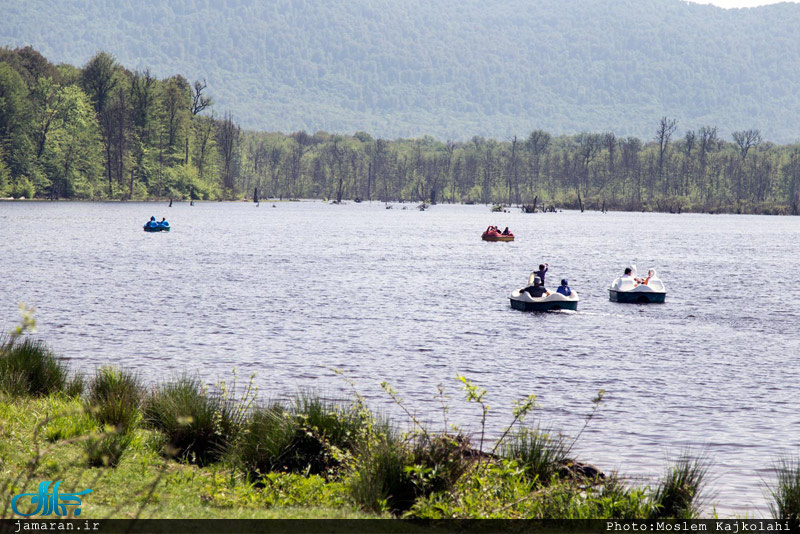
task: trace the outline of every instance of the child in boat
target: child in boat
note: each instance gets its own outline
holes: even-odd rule
[[[567,297],[571,296],[571,290],[568,285],[568,281],[566,279],[562,279],[561,281],[561,285],[557,288],[557,292]]]
[[[540,280],[543,287],[545,286],[545,275],[549,268],[549,265],[546,261],[544,264],[540,264],[539,266],[539,270],[534,272],[535,276],[537,276]]]

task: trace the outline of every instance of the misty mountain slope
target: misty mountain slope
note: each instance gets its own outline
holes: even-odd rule
[[[98,6],[87,0],[28,0],[21,2],[1,0],[0,44],[14,46],[32,45],[49,59],[82,65],[98,50],[110,51],[127,68],[151,68],[159,77],[179,73],[191,78],[207,78],[219,112],[229,109],[244,127],[288,131],[300,129],[351,132],[359,130],[390,137],[430,134],[438,137],[467,138],[475,134],[503,137],[540,128],[556,133],[611,130],[620,135],[651,137],[662,114],[678,118],[680,130],[716,124],[724,136],[737,129],[760,128],[765,138],[784,143],[800,138],[797,122],[800,111],[800,4],[782,4],[753,9],[727,10],[673,0],[538,1],[506,0],[405,0],[293,0],[262,2],[254,0],[109,0]]]

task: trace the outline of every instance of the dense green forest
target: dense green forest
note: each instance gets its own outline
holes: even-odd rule
[[[665,115],[677,118],[682,128],[697,129],[712,123],[725,138],[741,128],[758,128],[764,137],[779,143],[797,142],[800,106],[800,5],[787,3],[750,9],[728,10],[676,0],[408,0],[401,2],[390,0],[109,0],[97,3],[80,0],[5,1],[0,19],[0,43],[14,47],[32,46],[54,62],[83,65],[100,50],[110,51],[126,66],[166,78],[177,72],[192,80],[206,80],[220,107],[230,111],[243,128],[267,131],[326,131],[349,134],[361,130],[386,138],[430,136],[465,141],[476,135],[504,139],[540,128],[556,134],[577,134],[583,131],[612,131],[619,136],[652,137],[653,124]]]
[[[108,53],[99,52],[80,68],[64,64],[56,66],[30,47],[0,50],[0,196],[81,199],[140,199],[149,198],[204,199],[241,198],[259,190],[263,198],[328,198],[338,201],[352,199],[430,203],[449,202],[518,204],[597,209],[779,213],[797,214],[800,197],[800,144],[778,145],[765,141],[758,129],[737,130],[727,142],[713,125],[681,131],[677,120],[666,116],[653,123],[649,138],[619,137],[609,132],[556,136],[540,129],[506,140],[476,137],[464,142],[441,141],[428,137],[387,141],[364,132],[348,135],[300,131],[290,134],[243,131],[229,114],[217,115],[205,84],[176,75],[159,80],[147,70],[127,70]]]

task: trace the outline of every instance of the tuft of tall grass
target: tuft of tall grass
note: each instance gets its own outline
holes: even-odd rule
[[[82,396],[86,388],[86,384],[83,375],[76,373],[69,380],[65,387],[64,392],[68,397],[78,397]]]
[[[775,472],[777,476],[775,486],[768,489],[773,500],[769,506],[772,517],[783,520],[792,519],[796,521],[800,516],[800,460],[796,459],[781,459],[775,467]]]
[[[25,337],[12,337],[0,342],[0,391],[11,396],[29,395],[34,396],[42,396],[66,390],[70,384],[66,364],[58,360],[51,350],[41,341]]]
[[[353,473],[348,482],[348,490],[354,501],[367,511],[377,513],[388,511],[397,515],[411,508],[417,496],[417,487],[412,474],[414,465],[412,455],[406,446],[396,437],[390,435],[380,437],[359,454]]]
[[[290,415],[284,406],[278,403],[271,404],[254,408],[232,452],[233,460],[253,481],[273,471],[290,471],[297,465],[294,456],[294,445],[296,437],[300,429],[295,421]]]
[[[553,437],[549,432],[536,429],[523,428],[518,432],[509,437],[500,447],[501,455],[506,458],[516,460],[524,470],[527,477],[543,485],[547,485],[567,459],[568,447],[561,437]]]
[[[708,461],[703,457],[694,457],[687,453],[683,453],[674,464],[668,467],[667,472],[657,487],[653,495],[653,507],[650,519],[674,518],[679,519],[692,519],[698,517],[701,506],[701,494],[705,485],[708,469]]]
[[[324,400],[318,396],[308,393],[301,393],[296,397],[292,411],[293,419],[298,429],[293,444],[293,465],[288,469],[294,471],[307,470],[312,474],[319,474],[338,466],[337,452],[354,448],[359,440],[364,426],[367,422],[362,414],[352,409],[341,409],[336,403]]]
[[[354,449],[364,435],[364,430],[369,424],[369,416],[354,409],[342,409],[334,403],[308,393],[302,393],[296,397],[290,407],[277,403],[256,407],[252,412],[240,438],[233,449],[234,461],[238,463],[250,477],[257,478],[271,471],[319,474],[331,471],[341,465],[341,456]]]
[[[450,492],[475,462],[470,456],[469,441],[467,437],[425,433],[409,441],[400,440],[394,431],[384,430],[367,444],[359,453],[354,464],[348,487],[351,497],[367,511],[376,512],[388,511],[398,516],[411,508],[417,499],[439,492]]]
[[[167,453],[202,465],[219,460],[238,433],[240,422],[232,402],[220,395],[209,394],[198,378],[184,376],[173,382],[160,385],[144,400],[143,411],[145,422],[150,426],[165,433],[168,439]]]
[[[589,517],[598,517],[631,520],[649,516],[653,508],[652,503],[644,489],[632,489],[625,486],[616,473],[613,473],[602,482],[601,491],[599,496],[592,500],[598,511],[587,515]]]
[[[140,410],[143,394],[143,388],[141,380],[137,374],[110,367],[104,367],[96,371],[95,375],[89,384],[87,396],[84,400],[84,408],[102,425],[110,425],[120,432],[127,432],[134,427],[140,416]]]

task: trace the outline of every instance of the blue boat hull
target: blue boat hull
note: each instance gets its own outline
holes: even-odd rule
[[[157,226],[151,227],[147,225],[144,226],[144,231],[147,232],[155,232],[170,231],[171,227],[169,226]]]
[[[578,301],[566,301],[544,302],[527,302],[513,299],[510,299],[512,308],[523,311],[533,311],[540,312],[564,310],[570,310],[577,311]]]
[[[625,303],[636,303],[640,304],[659,303],[664,303],[665,299],[666,293],[650,292],[620,291],[609,289],[609,297],[612,302]]]

